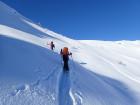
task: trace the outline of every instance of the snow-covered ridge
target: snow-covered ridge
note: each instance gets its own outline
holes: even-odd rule
[[[71,39],[64,36],[56,33],[48,29],[42,27],[34,23],[0,1],[0,67],[0,105],[140,105],[140,70],[139,72],[140,64],[140,41],[97,41],[93,40],[91,41],[87,40],[81,41]],[[62,59],[59,53],[60,49],[64,47],[64,46],[68,46],[73,55],[70,59],[69,66],[70,64],[70,73],[63,73],[62,64]],[[46,44],[53,40],[56,46],[55,51],[51,51],[48,45]]]
[[[40,37],[45,38],[46,36],[52,38],[52,37],[56,39],[56,38],[60,38],[61,36],[61,39],[67,39],[67,38],[63,36],[52,31],[45,28],[43,28],[40,26],[34,23],[29,19],[26,18],[20,14],[15,10],[5,4],[0,1],[0,14],[1,12],[0,17],[1,17],[0,20],[0,24],[6,26],[17,29],[18,30],[23,31],[30,34]]]

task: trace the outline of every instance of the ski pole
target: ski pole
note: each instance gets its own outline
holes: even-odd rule
[[[73,66],[73,68],[77,68],[75,66],[75,63],[73,59],[73,56],[71,55]]]

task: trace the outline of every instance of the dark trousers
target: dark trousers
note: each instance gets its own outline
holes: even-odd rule
[[[64,64],[63,69],[67,71],[68,69],[69,71],[68,61],[69,60],[65,61],[64,60]]]
[[[64,64],[63,69],[67,71],[68,69],[69,71],[68,60],[69,60],[68,55],[63,55],[63,60]]]

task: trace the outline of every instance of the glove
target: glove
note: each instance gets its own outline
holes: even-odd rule
[[[72,55],[71,51],[70,54],[71,55]]]

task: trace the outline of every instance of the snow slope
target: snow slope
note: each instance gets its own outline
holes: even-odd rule
[[[140,105],[140,77],[140,70],[139,72],[140,64],[140,41],[118,41],[114,42],[108,41],[86,41],[88,40],[80,41],[71,39],[63,36],[40,26],[34,23],[30,20],[21,15],[15,10],[0,1],[0,67],[0,105]],[[62,68],[62,60],[59,54],[60,49],[64,47],[64,46],[68,46],[73,54],[71,58],[69,63],[70,67],[70,73],[63,73]],[[49,46],[47,44],[52,40],[56,43],[56,48],[54,52],[50,50]]]

